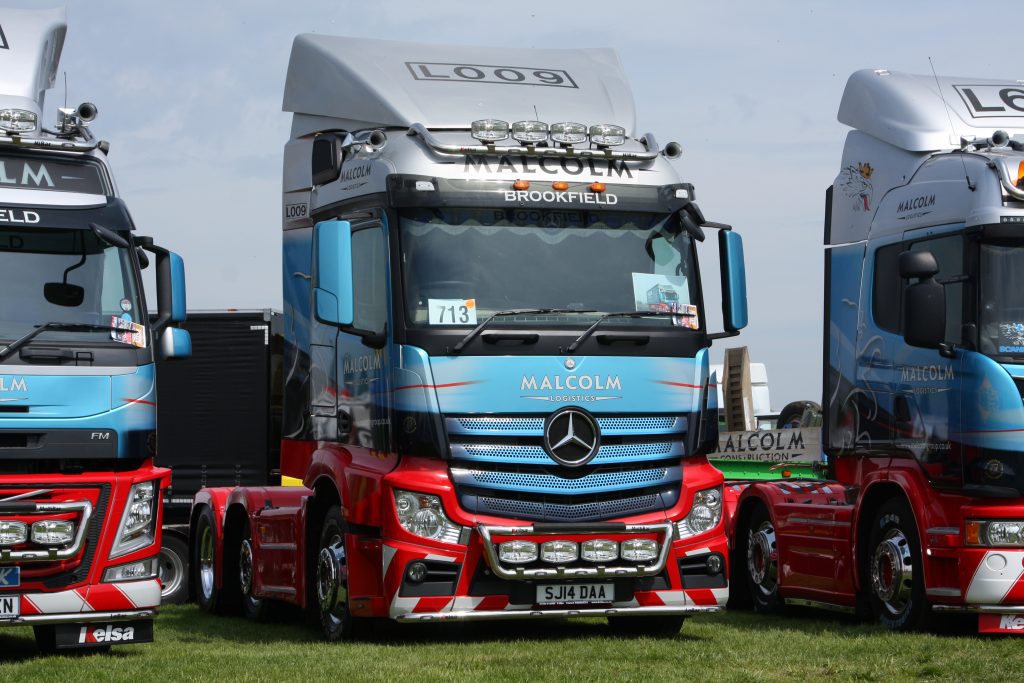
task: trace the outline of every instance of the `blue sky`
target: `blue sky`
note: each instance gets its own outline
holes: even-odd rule
[[[929,74],[929,56],[941,75],[1019,78],[1012,47],[968,37],[999,29],[999,5],[975,2],[967,19],[962,3],[941,2],[629,2],[551,2],[352,1],[184,0],[156,3],[137,0],[69,0],[69,30],[61,68],[68,73],[68,104],[91,100],[101,110],[93,130],[112,142],[111,159],[121,192],[142,232],[184,255],[188,268],[190,309],[281,307],[279,267],[281,150],[288,136],[289,117],[281,111],[281,97],[291,40],[299,32],[436,42],[534,47],[615,47],[632,82],[640,131],[652,131],[662,143],[679,140],[685,153],[677,163],[708,219],[733,224],[745,237],[751,326],[729,345],[748,344],[753,360],[767,363],[774,408],[799,398],[820,399],[823,192],[836,176],[846,129],[835,120],[846,77],[857,69],[873,67]],[[47,122],[63,100],[63,83],[47,96]],[[4,6],[34,8],[56,5],[35,0],[0,0]]]

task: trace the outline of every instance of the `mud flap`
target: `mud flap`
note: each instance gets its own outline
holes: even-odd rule
[[[153,620],[139,620],[137,621],[127,621],[97,622],[86,624],[64,624],[54,625],[54,644],[57,649],[100,647],[116,645],[153,642]]]

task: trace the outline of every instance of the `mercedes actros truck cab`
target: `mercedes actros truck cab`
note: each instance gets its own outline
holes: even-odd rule
[[[183,318],[185,309],[182,259],[133,234],[134,224],[117,192],[107,160],[108,143],[96,139],[87,126],[97,113],[93,104],[59,110],[55,127],[43,127],[42,95],[53,83],[66,32],[64,10],[28,11],[0,9],[0,291],[0,567],[0,626],[32,624],[41,649],[95,647],[152,641],[152,621],[160,602],[157,556],[160,545],[160,502],[170,471],[152,466],[155,422],[154,354],[186,355],[189,348],[188,335],[167,325]],[[155,254],[160,317],[150,325],[139,271],[149,260],[142,247]]]
[[[696,245],[717,232],[726,311],[723,335],[733,335],[747,322],[741,239],[726,225],[707,223],[670,161],[680,149],[634,133],[633,101],[622,68],[611,50],[471,48],[300,34],[293,45],[283,103],[293,122],[284,157],[283,241],[285,389],[280,472],[290,487],[205,489],[195,498],[192,563],[200,605],[212,610],[242,609],[255,616],[270,598],[304,605],[318,614],[326,639],[348,637],[374,616],[401,622],[599,616],[626,630],[677,632],[685,615],[718,610],[728,597],[721,475],[704,457],[717,441],[715,389],[708,386],[708,331]],[[649,309],[648,292],[658,287],[678,297],[676,311]]]

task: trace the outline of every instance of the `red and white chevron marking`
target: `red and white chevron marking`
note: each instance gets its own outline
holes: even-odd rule
[[[21,593],[21,612],[23,616],[64,614],[75,613],[128,611],[159,607],[161,590],[159,580],[153,580],[93,585],[70,590],[48,593]]]

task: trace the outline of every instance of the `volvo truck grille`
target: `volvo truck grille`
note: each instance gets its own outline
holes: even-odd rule
[[[445,421],[451,449],[450,473],[462,506],[471,512],[515,519],[571,522],[607,520],[672,507],[678,500],[682,478],[681,458],[686,455],[687,417],[672,415],[625,415],[596,417],[601,434],[601,447],[585,466],[567,467],[555,461],[543,447],[544,418],[531,416],[448,416]]]

